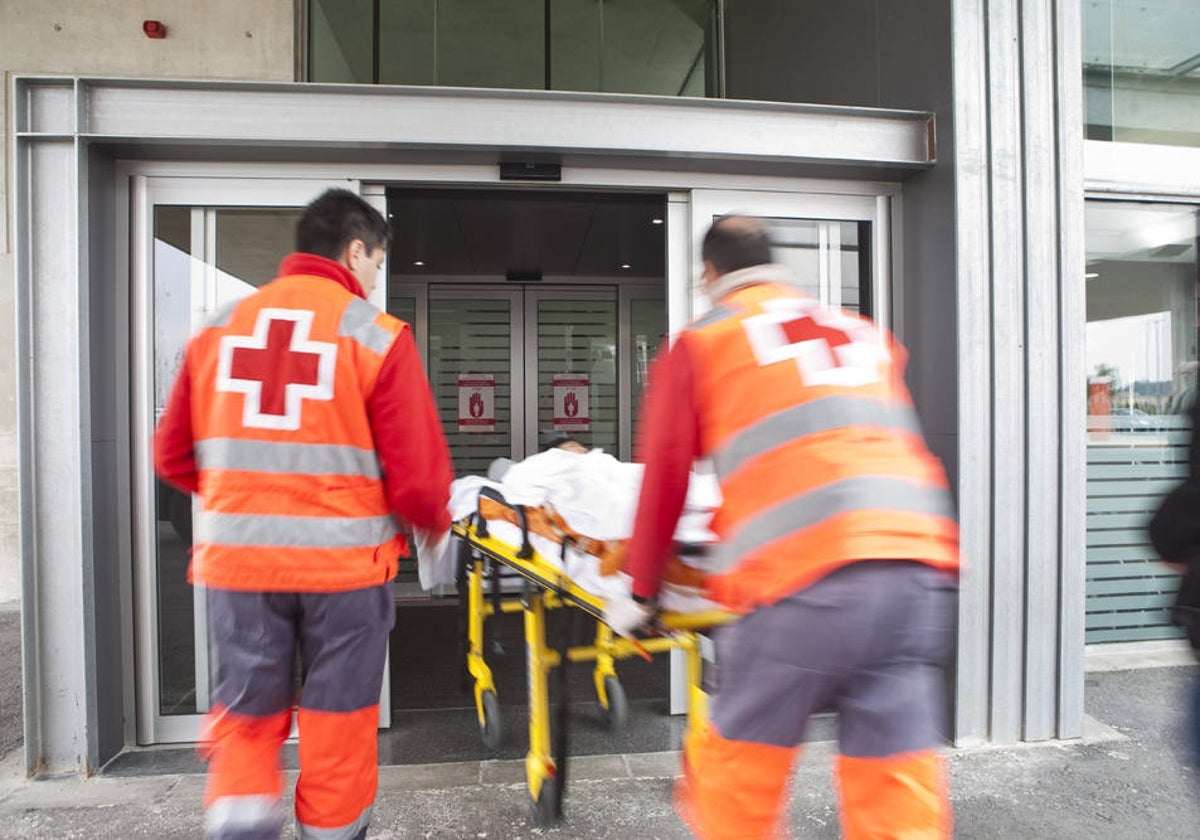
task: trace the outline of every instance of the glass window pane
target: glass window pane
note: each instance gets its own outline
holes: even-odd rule
[[[634,429],[637,430],[637,419],[648,377],[648,370],[667,334],[667,315],[665,298],[649,299],[635,298],[630,301],[630,333],[632,345],[630,356],[632,406]]]
[[[161,417],[189,336],[210,313],[230,301],[243,297],[275,277],[280,258],[293,249],[295,225],[302,210],[270,208],[202,208],[157,206],[154,212],[154,379],[155,421]],[[186,575],[191,542],[193,499],[159,480],[155,481],[156,568],[159,660],[159,712],[163,715],[193,714],[203,709],[197,701],[194,591]]]
[[[380,0],[379,82],[383,84],[427,85],[437,84],[437,73],[435,50],[437,13],[437,0]]]
[[[374,0],[311,0],[309,7],[309,80],[323,82],[368,83],[373,82],[374,28]]]
[[[598,447],[615,456],[618,451],[618,428],[616,334],[616,300],[559,300],[543,299],[538,302],[537,348],[538,392],[538,435],[541,446],[557,436],[575,437],[588,447]]]
[[[551,6],[551,88],[558,90],[603,91],[602,47],[603,43],[603,4],[590,0],[554,0]]]
[[[1092,139],[1200,146],[1200,122],[1195,118],[1200,109],[1200,19],[1195,0],[1083,0],[1083,50],[1086,121],[1086,136]]]
[[[512,381],[511,372],[512,313],[509,299],[431,298],[429,304],[429,378],[458,476],[485,475],[491,462],[497,457],[512,457],[511,436]],[[490,377],[494,423],[470,422],[462,410],[461,390]],[[486,420],[488,412],[482,410],[476,420]]]
[[[837,306],[872,318],[869,244],[871,240],[869,222],[839,221],[807,219],[770,218],[765,220],[768,224],[775,260],[789,267],[797,286],[826,305]]]
[[[697,96],[719,95],[717,0],[544,0],[354,0],[344,3],[316,0],[310,6],[309,80],[316,81],[595,91]],[[378,33],[374,29],[374,5],[378,7]]]
[[[551,0],[551,87],[556,89],[695,96],[716,95],[715,87],[711,89],[715,0]]]
[[[294,250],[295,232],[300,213],[293,209],[260,208],[240,209],[220,209],[215,212],[216,242],[215,264],[219,272],[232,287],[236,282],[237,295],[246,294],[276,278],[282,257]]]
[[[1145,524],[1164,493],[1185,475],[1190,424],[1185,411],[1196,393],[1197,327],[1197,240],[1200,215],[1195,207],[1095,201],[1087,206],[1087,442],[1087,642],[1119,642],[1177,637],[1180,632],[1169,623],[1168,608],[1177,586],[1177,576],[1159,562],[1145,538]]]
[[[437,85],[523,89],[541,89],[545,87],[544,34],[544,3],[540,0],[438,0],[436,11],[435,81]]]
[[[159,626],[159,713],[165,715],[196,713],[193,591],[186,578],[191,539],[191,497],[155,478],[156,573],[157,585],[155,595]],[[192,209],[184,207],[156,207],[154,219],[154,369],[155,421],[161,416],[190,331],[191,318],[192,234]]]
[[[388,299],[387,311],[392,315],[404,321],[409,324],[411,329],[416,330],[416,310],[417,302],[415,296],[390,296]]]

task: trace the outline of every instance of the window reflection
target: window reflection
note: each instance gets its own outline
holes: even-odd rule
[[[806,219],[771,218],[767,220],[775,259],[789,268],[797,285],[807,294],[830,306],[840,307],[873,318],[870,296],[870,259],[868,251],[870,239],[870,223]]]
[[[189,337],[211,313],[230,302],[243,298],[275,277],[280,259],[290,251],[300,210],[269,208],[200,208],[158,205],[154,211],[153,279],[154,313],[154,416],[156,423],[163,413]],[[159,714],[166,716],[194,714],[206,710],[208,699],[197,684],[197,668],[204,674],[207,667],[197,653],[195,593],[186,576],[192,537],[193,500],[188,494],[156,479],[154,500],[156,609],[158,618]]]
[[[1200,15],[1193,0],[1084,0],[1082,8],[1086,135],[1090,139],[1200,146],[1200,125],[1195,116],[1200,108]]]
[[[594,91],[695,96],[719,96],[717,3],[711,0],[536,0],[327,0],[312,0],[309,6],[309,81]]]
[[[1197,209],[1192,206],[1093,201],[1088,203],[1086,228],[1087,382],[1087,642],[1118,642],[1176,637],[1179,632],[1169,623],[1168,608],[1177,585],[1176,575],[1160,563],[1145,538],[1145,524],[1163,494],[1185,475],[1190,431],[1186,411],[1196,392],[1197,328]]]

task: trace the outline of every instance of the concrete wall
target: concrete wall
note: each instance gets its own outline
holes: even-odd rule
[[[0,3],[0,108],[4,130],[4,151],[0,158],[0,440],[0,602],[14,600],[20,595],[20,566],[18,554],[14,265],[12,208],[12,117],[8,103],[13,73],[290,81],[296,79],[296,0],[204,0],[112,0],[81,3],[75,0]],[[149,39],[142,33],[142,20],[155,19],[167,25],[166,39]]]

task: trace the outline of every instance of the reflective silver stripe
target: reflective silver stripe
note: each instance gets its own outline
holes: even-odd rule
[[[217,798],[205,809],[205,834],[209,837],[249,833],[260,828],[266,836],[270,830],[277,832],[283,827],[284,815],[279,799],[270,795],[255,794],[257,795],[225,796]]]
[[[377,354],[382,354],[387,351],[393,339],[392,333],[374,322],[381,311],[361,298],[354,297],[344,311],[338,330],[338,335],[352,338]]]
[[[818,523],[833,515],[859,510],[885,510],[953,518],[954,513],[949,491],[896,478],[873,476],[862,476],[842,480],[820,487],[769,509],[744,523],[728,541],[720,545],[714,559],[716,571],[724,571],[740,558],[761,546]]]
[[[282,473],[312,475],[352,475],[378,479],[382,475],[375,451],[344,445],[291,443],[243,440],[227,438],[209,438],[197,442],[197,459],[200,469],[223,469],[246,470],[268,473]]]
[[[330,828],[318,828],[309,826],[297,821],[297,837],[301,840],[352,840],[359,836],[359,832],[364,832],[370,821],[373,807],[369,805],[355,821],[345,826]]]
[[[197,543],[295,548],[342,548],[379,546],[393,538],[398,533],[391,515],[364,517],[292,516],[247,514],[236,514],[202,511],[196,521]]]
[[[811,434],[852,426],[871,426],[920,433],[919,419],[910,407],[869,398],[834,396],[806,402],[776,413],[741,431],[712,456],[718,476],[728,476],[739,468],[748,460],[795,439]]]
[[[703,328],[709,326],[727,318],[731,317],[735,314],[735,310],[731,307],[723,305],[717,305],[691,323],[689,328]]]
[[[203,323],[202,328],[216,328],[228,326],[232,318],[233,313],[242,299],[239,299],[225,303],[207,317]]]

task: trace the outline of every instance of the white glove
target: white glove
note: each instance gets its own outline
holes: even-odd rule
[[[628,638],[634,638],[636,634],[647,629],[657,614],[657,605],[655,601],[640,601],[632,597],[623,595],[611,597],[607,600],[602,619],[616,634]]]
[[[418,577],[423,590],[428,591],[438,584],[453,584],[455,580],[455,552],[448,551],[451,533],[449,530],[440,533],[414,528],[413,533],[418,560]]]

